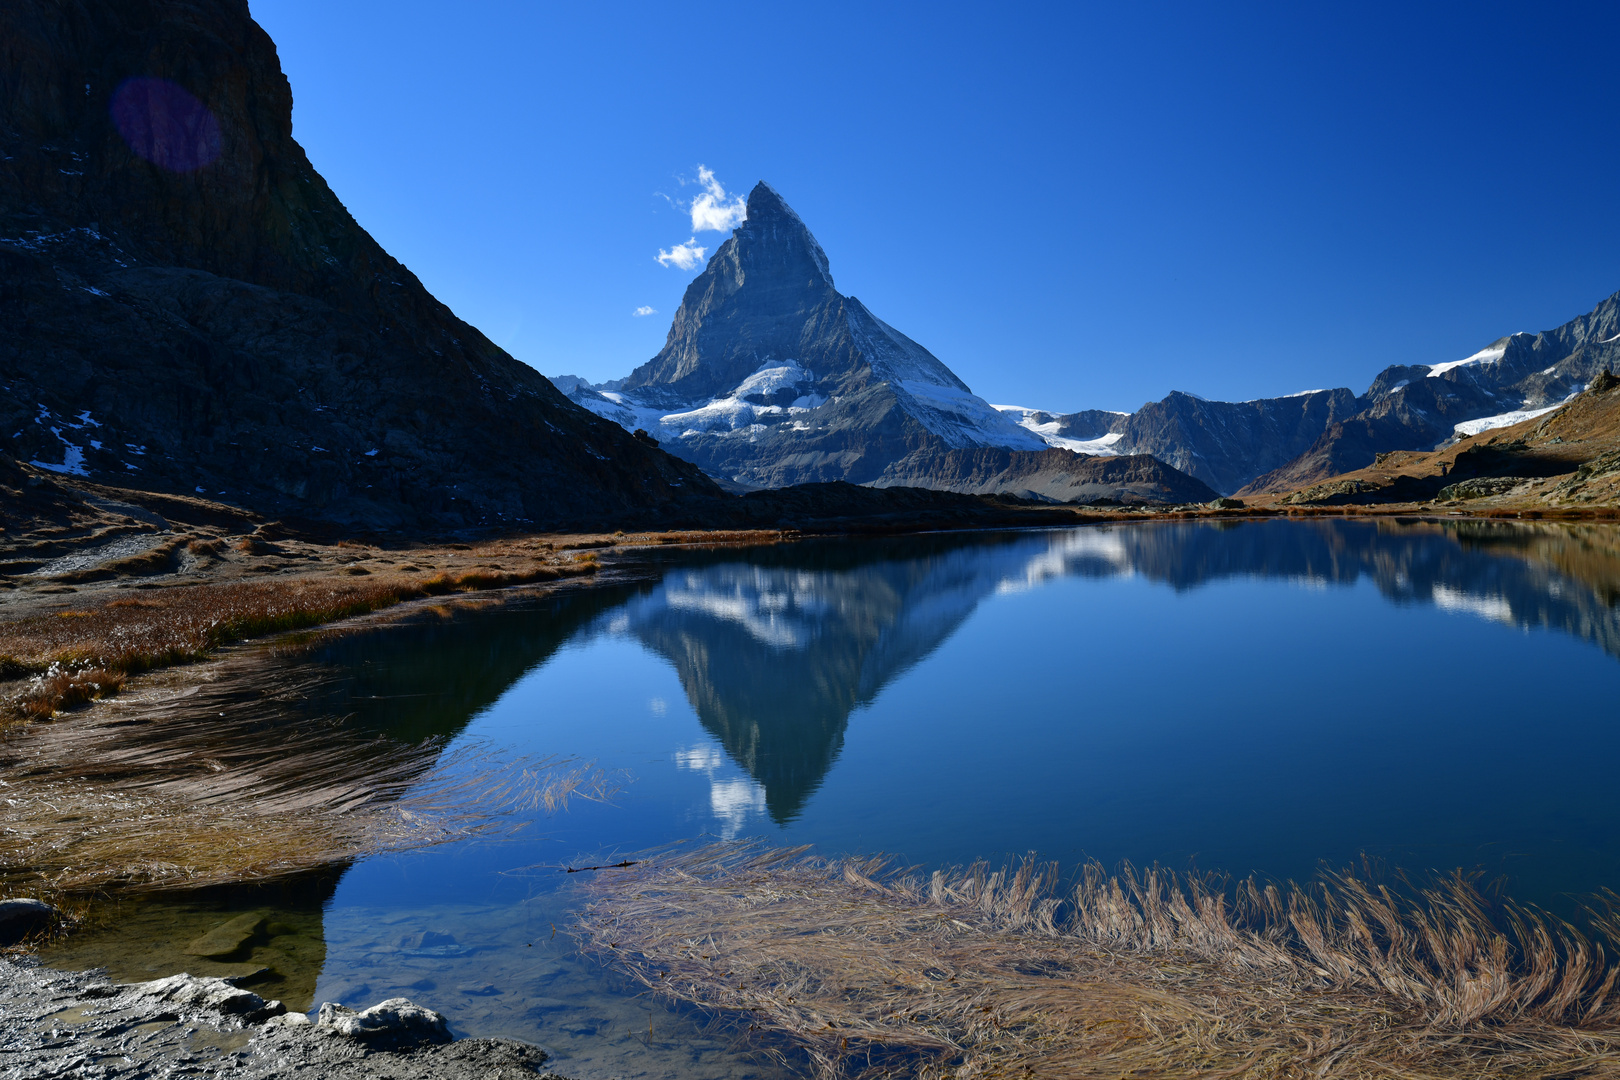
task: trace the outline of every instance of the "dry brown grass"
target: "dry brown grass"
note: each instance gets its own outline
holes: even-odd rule
[[[71,709],[97,699],[117,693],[127,677],[123,674],[95,667],[72,670],[61,670],[54,666],[37,679],[21,703],[21,712],[30,719],[50,719],[60,710]]]
[[[1307,1078],[1620,1077],[1620,994],[1615,993],[1616,971],[1600,941],[1555,918],[1520,905],[1492,905],[1462,876],[1417,891],[1391,890],[1348,875],[1283,889],[1245,881],[1230,889],[1156,869],[1110,875],[1090,866],[1074,889],[1060,890],[1054,867],[1028,863],[997,874],[982,866],[925,877],[890,872],[881,860],[822,860],[794,850],[734,842],[658,857],[588,883],[593,897],[577,927],[587,948],[661,994],[740,1017],[740,1026],[785,1038],[806,1052],[822,1076],[1037,1077],[1053,1080],[1131,1077]],[[1614,908],[1604,902],[1592,915],[1599,934],[1617,939]]]
[[[7,811],[0,821],[0,892],[61,895],[114,888],[175,889],[277,877],[378,852],[419,847],[475,835],[496,835],[527,820],[528,811],[560,809],[571,797],[606,798],[612,789],[602,771],[580,761],[516,761],[474,746],[447,752],[440,741],[406,744],[351,729],[330,717],[299,718],[298,702],[320,686],[269,672],[257,658],[242,658],[208,685],[167,700],[142,705],[101,708],[55,724],[29,727],[0,744],[0,795]]]
[[[326,578],[241,582],[167,589],[152,598],[121,598],[85,610],[32,615],[0,624],[0,676],[33,675],[0,703],[0,719],[43,719],[88,699],[73,688],[99,686],[98,697],[116,691],[121,676],[199,659],[221,646],[264,635],[300,630],[386,608],[410,599],[540,582],[597,571],[596,560],[577,560],[510,571],[480,570],[459,574],[442,572],[423,579],[392,576],[366,581]]]

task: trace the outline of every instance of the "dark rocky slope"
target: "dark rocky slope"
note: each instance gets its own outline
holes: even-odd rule
[[[633,511],[644,518],[718,493],[700,472],[571,404],[548,382],[454,316],[354,221],[291,137],[291,94],[272,43],[239,0],[6,0],[0,17],[0,450],[60,473],[156,491],[202,493],[264,512],[375,527],[586,523]]]
[[[1202,503],[1216,499],[1217,492],[1201,481],[1149,455],[1087,456],[1060,449],[1037,451],[1014,451],[995,449],[927,451],[893,463],[875,486],[926,486],[949,491],[978,494],[1000,494],[1051,502]]]

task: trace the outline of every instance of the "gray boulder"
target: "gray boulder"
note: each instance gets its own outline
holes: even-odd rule
[[[51,927],[57,915],[56,909],[49,904],[34,898],[17,898],[0,901],[0,945],[14,945],[31,934]]]
[[[326,1002],[321,1005],[315,1027],[389,1049],[401,1049],[433,1043],[449,1043],[452,1039],[445,1018],[437,1012],[417,1005],[402,997],[392,998],[359,1012],[337,1003]]]

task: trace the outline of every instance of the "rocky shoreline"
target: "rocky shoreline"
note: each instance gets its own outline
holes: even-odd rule
[[[0,961],[0,1080],[42,1080],[48,1078],[230,1077],[235,1080],[300,1076],[336,1080],[481,1080],[498,1077],[564,1079],[543,1069],[548,1055],[538,1047],[512,1040],[483,1038],[453,1039],[442,1016],[397,997],[360,1012],[330,1003],[323,1004],[315,1020],[221,979],[177,975],[145,983],[115,984],[103,974],[54,971],[26,957]]]

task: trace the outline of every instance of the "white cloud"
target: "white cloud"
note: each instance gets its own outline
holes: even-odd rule
[[[684,270],[695,269],[703,260],[706,253],[706,247],[697,245],[694,236],[685,243],[677,245],[668,250],[660,249],[655,259],[665,267],[674,266]]]
[[[632,314],[636,317],[643,317],[652,315],[657,313],[653,307],[647,305],[643,305],[636,308]]]
[[[743,196],[730,196],[711,170],[700,164],[696,182],[704,190],[689,202],[679,201],[666,195],[662,196],[676,207],[690,213],[693,234],[688,241],[666,250],[660,249],[655,258],[663,266],[691,270],[700,266],[706,254],[708,247],[697,245],[695,237],[699,231],[730,231],[746,221],[746,201]],[[638,310],[637,315],[654,313],[649,309],[644,312]],[[682,185],[695,181],[681,180]]]
[[[706,191],[691,201],[690,208],[693,234],[700,231],[728,231],[734,229],[746,219],[746,202],[742,196],[728,197],[727,193],[712,171],[699,164],[698,169],[698,182]]]

